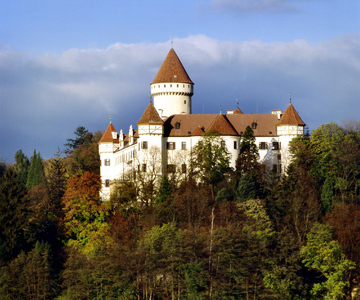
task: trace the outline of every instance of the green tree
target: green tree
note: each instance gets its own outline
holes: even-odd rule
[[[89,137],[91,140],[91,136],[87,135],[88,134],[88,130],[84,127],[83,126],[78,126],[74,132],[75,136],[75,138],[74,139],[68,138],[66,144],[63,145],[67,147],[64,153],[71,154],[73,150],[77,148],[81,145],[89,142]]]
[[[4,296],[4,294],[9,296],[9,299],[53,299],[57,291],[57,284],[52,267],[52,259],[49,244],[37,242],[32,250],[26,254],[23,250],[16,259],[12,260],[10,264],[2,269],[0,277],[0,290]]]
[[[32,157],[27,178],[26,187],[29,191],[30,190],[35,186],[39,184],[43,181],[45,176],[43,164],[42,159],[39,151],[37,154],[35,149]]]
[[[258,162],[259,157],[258,148],[255,142],[255,139],[253,131],[248,125],[242,137],[241,142],[239,146],[239,155],[236,161],[236,170],[242,175],[246,173],[253,177],[257,176],[260,168],[260,164]]]
[[[257,192],[256,183],[254,179],[252,179],[248,173],[245,173],[240,179],[238,185],[238,187],[236,191],[236,200],[239,202],[243,202],[247,200],[256,198],[257,194]]]
[[[27,245],[30,238],[28,235],[29,225],[29,214],[27,206],[26,190],[25,189],[17,174],[12,169],[8,169],[3,177],[3,181],[0,186],[0,229],[1,261],[8,261],[17,256],[23,248],[24,250]]]
[[[63,224],[67,237],[67,244],[71,245],[85,253],[91,252],[101,245],[107,243],[107,232],[110,225],[106,222],[109,211],[109,206],[106,202],[102,202],[99,196],[99,192],[101,185],[100,176],[87,172],[81,175],[75,175],[68,180],[67,185],[67,189],[63,197],[63,214],[64,212]]]
[[[324,294],[324,299],[342,299],[345,295],[345,289],[349,284],[347,277],[347,273],[351,270],[355,268],[355,263],[345,258],[341,247],[338,242],[332,239],[332,230],[330,226],[317,223],[315,223],[311,229],[307,236],[307,244],[300,249],[300,254],[306,267],[310,267],[320,272],[325,277],[325,281],[314,284],[311,292],[314,295]]]
[[[155,201],[155,205],[154,205],[156,217],[159,224],[165,223],[172,222],[175,220],[175,209],[174,205],[172,188],[170,183],[166,175],[163,175],[158,194]]]
[[[19,177],[20,182],[22,183],[25,188],[27,180],[30,164],[30,162],[27,156],[23,153],[21,149],[17,151],[15,155],[15,164],[14,166],[15,170]]]
[[[219,183],[224,180],[226,175],[231,171],[230,165],[230,155],[226,147],[222,146],[222,140],[217,132],[207,132],[195,147],[191,154],[191,161],[190,166],[191,172],[190,170],[191,175],[197,177],[206,184],[210,185],[214,190]]]

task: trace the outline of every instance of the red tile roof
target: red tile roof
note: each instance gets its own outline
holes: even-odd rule
[[[286,109],[284,113],[281,117],[277,125],[296,125],[305,126],[305,124],[302,120],[292,104],[290,103]]]
[[[243,113],[238,107],[234,110],[233,114],[243,114]]]
[[[158,72],[151,84],[158,83],[170,82],[183,83],[189,83],[193,84],[181,62],[173,48],[171,49],[168,54]]]
[[[163,121],[159,115],[153,104],[150,102],[139,121],[138,120],[137,124],[163,124]]]
[[[200,126],[206,133],[219,114],[180,114],[178,115],[173,115],[166,120],[164,124],[164,137],[174,137],[191,136]],[[224,117],[239,136],[244,132],[247,126],[252,126],[252,122],[257,124],[256,129],[253,129],[254,133],[254,136],[276,136],[276,125],[278,120],[276,115],[268,114],[226,114]],[[175,123],[180,123],[180,128],[176,129]]]
[[[110,123],[99,141],[99,143],[112,143],[119,142],[119,137],[117,133],[117,139],[113,139],[112,132],[116,132],[116,130],[112,124]]]
[[[204,131],[200,126],[196,129],[195,130],[192,134],[192,136],[202,136],[204,133]]]
[[[238,135],[238,134],[234,128],[229,122],[228,120],[224,115],[220,114],[214,119],[207,131],[216,131],[221,135]]]

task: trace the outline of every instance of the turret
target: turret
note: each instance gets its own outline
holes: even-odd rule
[[[191,114],[191,97],[193,94],[193,86],[194,84],[189,77],[186,71],[173,48],[171,48],[156,76],[151,84],[151,94],[153,98],[154,105],[160,117],[163,119],[175,114]]]

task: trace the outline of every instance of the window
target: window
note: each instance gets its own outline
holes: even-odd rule
[[[259,145],[259,149],[262,150],[266,150],[268,148],[268,144],[265,142],[260,142]]]
[[[186,100],[184,100],[184,104],[186,104]]]
[[[277,158],[280,162],[281,158],[281,154],[278,154],[277,157]]]
[[[148,149],[148,142],[147,141],[143,141],[142,143],[141,141],[141,148],[144,149]]]
[[[278,142],[273,142],[273,146],[272,149],[275,150],[280,150],[280,143]]]
[[[110,159],[105,159],[105,166],[110,166]]]
[[[167,173],[175,173],[176,169],[175,165],[173,164],[168,164],[167,167]]]
[[[182,164],[182,173],[186,173],[187,168],[186,164]]]
[[[105,187],[109,187],[110,185],[110,181],[111,180],[107,179],[105,181]]]
[[[180,124],[181,123],[177,122],[175,124],[175,129],[180,129]]]
[[[142,172],[147,172],[147,165],[146,164],[142,164]]]
[[[167,149],[170,150],[174,150],[175,148],[175,142],[167,142]]]
[[[234,141],[234,149],[237,149],[237,141]]]
[[[257,127],[257,123],[253,122],[252,125],[252,129],[256,129]]]
[[[226,145],[225,141],[221,141],[221,148],[225,149],[224,148],[226,147]]]
[[[186,150],[186,142],[182,142],[181,147],[182,150]]]

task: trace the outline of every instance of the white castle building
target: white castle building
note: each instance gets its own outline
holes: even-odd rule
[[[214,130],[218,132],[224,144],[231,155],[231,167],[235,168],[235,163],[239,153],[239,144],[247,126],[252,127],[259,150],[260,160],[270,168],[275,168],[278,172],[282,172],[289,162],[288,144],[295,137],[304,134],[305,124],[290,102],[284,113],[280,110],[275,110],[268,114],[245,114],[238,108],[225,114],[192,114],[192,97],[194,90],[194,85],[174,50],[171,49],[150,86],[153,103],[149,103],[141,117],[137,123],[138,129],[134,129],[131,125],[127,134],[122,131],[117,132],[111,121],[99,142],[99,150],[101,162],[101,176],[103,185],[101,194],[103,198],[109,198],[111,187],[117,181],[134,179],[136,174],[150,174],[159,178],[164,174],[186,174],[191,150],[199,142],[204,132]]]

